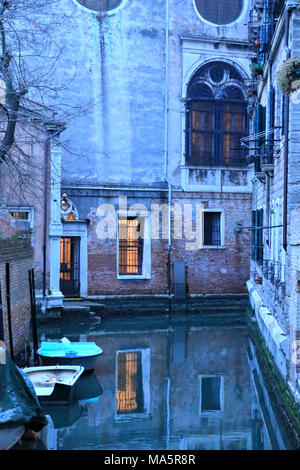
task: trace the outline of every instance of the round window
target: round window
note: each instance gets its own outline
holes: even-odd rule
[[[242,11],[243,7],[243,0],[203,0],[195,0],[195,4],[198,11],[202,18],[208,21],[217,25],[224,25],[232,23],[239,17]]]
[[[118,7],[122,2],[122,0],[75,0],[75,3],[77,3],[85,8],[89,10],[98,12],[105,11],[109,11],[114,9]]]

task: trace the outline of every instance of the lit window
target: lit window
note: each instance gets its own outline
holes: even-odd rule
[[[143,258],[143,223],[137,218],[121,218],[119,221],[119,275],[127,275],[133,274],[140,275],[142,274]]]
[[[243,8],[243,0],[204,0],[195,0],[195,4],[198,11],[201,16],[206,20],[214,24],[219,25],[224,25],[229,24],[237,20],[241,13]]]
[[[60,242],[60,289],[65,297],[78,297],[80,292],[80,275],[79,271],[80,269],[80,237],[61,237]]]
[[[142,375],[141,352],[119,352],[117,358],[117,391],[116,395],[117,407],[117,414],[136,413],[144,413],[144,397]]]
[[[105,11],[109,11],[114,9],[118,7],[122,2],[122,0],[75,0],[75,2],[88,9],[89,10],[98,12]]]
[[[13,220],[11,223],[16,228],[17,232],[27,234],[31,231],[33,231],[34,225],[33,209],[29,208],[11,207],[10,206],[9,211],[9,212]],[[31,242],[33,245],[33,236],[31,236]]]
[[[219,62],[206,65],[199,69],[189,83],[187,94],[186,135],[186,164],[191,165],[222,166],[245,166],[246,162],[239,140],[247,134],[247,106],[242,78],[236,69],[230,64]]]
[[[10,214],[14,219],[19,220],[29,220],[29,212],[27,211],[11,211]]]

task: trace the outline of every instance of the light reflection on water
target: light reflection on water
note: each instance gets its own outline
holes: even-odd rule
[[[282,449],[291,447],[277,422],[262,382],[257,363],[249,342],[246,325],[234,322],[225,326],[216,326],[211,322],[199,324],[187,316],[176,321],[166,318],[159,322],[152,321],[134,322],[117,320],[103,323],[92,329],[80,327],[81,335],[76,332],[76,327],[62,323],[58,326],[42,325],[43,337],[59,339],[67,334],[70,340],[95,341],[103,350],[93,374],[82,378],[76,401],[67,407],[47,407],[44,412],[49,416],[49,424],[40,434],[40,439],[48,449],[159,450],[213,450]]]

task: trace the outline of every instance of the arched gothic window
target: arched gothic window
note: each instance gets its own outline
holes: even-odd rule
[[[199,69],[190,81],[187,92],[186,125],[186,164],[191,165],[224,166],[241,166],[245,165],[240,139],[246,135],[247,129],[247,105],[241,77],[239,73],[232,65],[221,62],[212,62]]]

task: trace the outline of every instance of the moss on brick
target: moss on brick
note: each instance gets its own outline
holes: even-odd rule
[[[249,335],[254,345],[257,352],[257,358],[264,382],[264,384],[272,401],[275,405],[281,420],[294,447],[300,450],[300,425],[299,408],[281,375],[278,371],[273,359],[266,346],[263,338],[258,326],[248,317]]]

